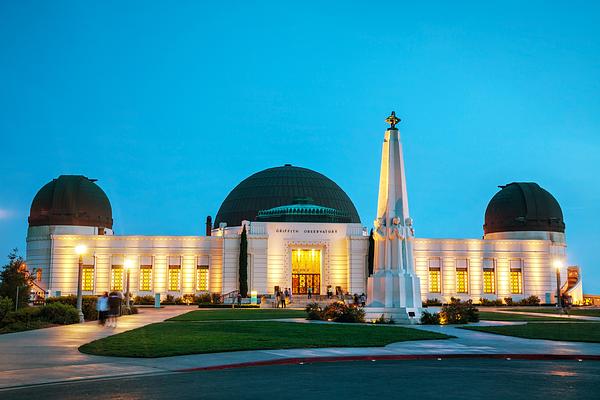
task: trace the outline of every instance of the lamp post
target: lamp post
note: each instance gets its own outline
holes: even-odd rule
[[[563,264],[561,260],[556,260],[554,263],[555,268],[556,272],[556,290],[557,302],[557,306],[559,310],[562,310],[562,306],[560,288],[560,268],[561,270]]]
[[[87,247],[82,244],[75,246],[75,251],[78,256],[78,267],[77,290],[77,308],[79,315],[79,322],[82,323],[84,322],[84,316],[82,310],[82,280],[83,260],[83,256],[87,251]]]
[[[126,271],[126,306],[129,311],[130,308],[130,273],[132,261],[128,259],[126,259],[124,263]]]

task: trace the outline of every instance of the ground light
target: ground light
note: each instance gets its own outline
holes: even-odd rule
[[[82,277],[83,259],[83,255],[87,253],[87,248],[84,244],[80,244],[75,247],[75,251],[78,256],[78,268],[77,291],[77,308],[79,316],[79,322],[82,323],[84,322],[84,316],[82,310]]]

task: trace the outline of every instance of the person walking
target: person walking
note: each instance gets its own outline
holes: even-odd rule
[[[312,299],[312,291],[313,293],[312,287],[308,287],[307,291],[308,299]]]
[[[98,312],[98,320],[101,325],[105,325],[106,324],[107,316],[109,308],[108,296],[108,292],[104,292],[97,300],[96,308]]]
[[[366,303],[366,296],[364,292],[360,295],[360,302],[362,307],[365,307]]]
[[[237,303],[238,307],[241,307],[242,300],[242,296],[240,292],[238,292],[237,297]]]
[[[277,289],[275,294],[276,296],[276,308],[279,308],[280,306],[281,298],[281,293],[279,289]]]
[[[280,296],[281,302],[281,304],[282,308],[286,308],[286,297],[287,288],[283,293],[282,292]]]
[[[358,307],[359,305],[359,297],[357,293],[356,292],[353,296],[353,303],[355,307]]]
[[[108,322],[107,326],[114,328],[118,327],[117,326],[117,319],[119,315],[121,303],[121,297],[116,292],[112,292],[109,294],[108,301],[109,308],[108,313]]]
[[[289,298],[289,303],[291,304],[293,300],[292,299],[292,289],[290,288],[288,288]]]

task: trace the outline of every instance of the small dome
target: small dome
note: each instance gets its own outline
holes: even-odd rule
[[[266,210],[262,210],[258,212],[257,220],[263,222],[315,222],[338,223],[347,223],[351,221],[348,213],[331,208],[310,204],[311,199],[299,199],[290,205],[280,206]]]
[[[243,220],[256,221],[260,211],[266,211],[276,207],[292,205],[299,199],[309,199],[311,205],[332,209],[340,216],[345,216],[344,221],[351,223],[361,223],[355,207],[349,197],[334,181],[315,171],[287,164],[281,167],[270,168],[254,174],[244,180],[231,191],[222,204],[215,219],[215,227],[218,227],[220,223],[225,222],[230,226],[240,226]],[[309,217],[302,220],[304,222],[323,222],[323,214],[316,213],[314,218]],[[293,222],[283,217],[280,221]],[[274,215],[277,210],[273,210]]]
[[[484,234],[503,232],[513,232],[532,231],[555,232],[564,233],[565,229],[562,210],[558,202],[551,194],[536,183],[528,182],[514,182],[504,186],[500,186],[501,190],[490,200],[485,213]]]
[[[108,198],[102,189],[96,184],[95,180],[79,175],[62,175],[45,185],[40,189],[34,198],[30,209],[29,226],[63,225],[99,227],[112,229],[113,222],[111,205]]]

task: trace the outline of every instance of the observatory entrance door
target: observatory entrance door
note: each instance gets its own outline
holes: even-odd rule
[[[312,294],[316,295],[320,294],[321,278],[321,249],[303,249],[292,249],[292,293],[299,295],[306,295],[309,288],[312,288]]]

